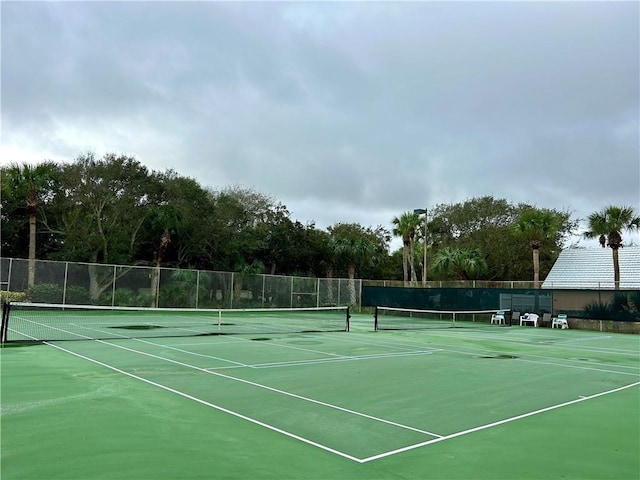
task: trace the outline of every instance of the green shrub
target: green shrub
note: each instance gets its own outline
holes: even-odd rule
[[[612,302],[595,302],[585,305],[584,310],[586,318],[600,320],[635,321],[640,321],[640,312],[638,309],[638,296],[635,291],[629,295],[621,292],[616,292]]]
[[[149,307],[151,306],[152,302],[152,295],[148,294],[139,294],[134,297],[132,306]]]
[[[133,290],[126,288],[119,288],[114,292],[113,297],[111,292],[102,294],[99,299],[97,305],[109,306],[113,305],[115,306],[138,307],[150,307],[152,303],[152,296],[149,294],[136,294]]]
[[[65,303],[69,304],[82,305],[87,305],[92,303],[88,289],[80,286],[68,286],[66,290]]]
[[[28,289],[28,297],[32,302],[43,303],[62,303],[63,299],[63,290],[61,286],[54,284],[38,284]]]
[[[0,303],[9,302],[25,302],[29,301],[27,292],[2,291],[0,291]]]
[[[136,294],[133,290],[126,288],[119,288],[115,290],[112,298],[111,293],[105,293],[100,298],[100,305],[111,305],[113,301],[113,306],[121,306],[134,307],[138,306],[143,307],[147,307],[151,306],[152,300],[152,296],[149,294]]]
[[[191,307],[194,303],[194,299],[191,298],[191,292],[188,286],[177,284],[171,284],[164,286],[160,289],[159,298],[159,307],[169,307],[186,308]]]
[[[607,302],[593,302],[584,306],[585,317],[589,319],[603,320],[607,320],[611,318],[612,313],[610,304]]]
[[[612,302],[612,310],[614,314],[614,319],[626,321],[636,321],[640,320],[640,313],[638,310],[637,305],[630,299],[630,295],[620,292],[616,292]]]

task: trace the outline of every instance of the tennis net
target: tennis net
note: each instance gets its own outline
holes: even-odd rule
[[[489,310],[462,311],[428,310],[422,309],[376,306],[374,316],[374,330],[412,330],[436,328],[475,327],[490,326],[492,317],[499,309]]]
[[[291,333],[349,331],[349,307],[328,307],[285,309],[189,309],[93,306],[48,304],[10,303],[3,308],[2,325],[2,342],[19,341],[37,341],[164,337],[264,333]]]

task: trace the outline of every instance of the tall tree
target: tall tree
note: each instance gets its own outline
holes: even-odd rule
[[[402,237],[403,246],[403,278],[406,283],[410,278],[412,282],[417,282],[417,275],[415,271],[415,243],[416,231],[420,223],[420,218],[418,214],[411,212],[405,212],[399,217],[394,217],[392,220],[393,228],[392,232],[394,236]]]
[[[149,206],[154,202],[156,189],[153,178],[145,167],[132,157],[109,154],[97,161],[92,154],[79,157],[74,163],[64,165],[60,178],[60,189],[56,196],[57,212],[61,219],[59,232],[64,238],[63,249],[58,255],[66,259],[91,262],[89,269],[91,299],[95,299],[114,282],[111,277],[100,274],[94,263],[108,263],[131,264],[136,261],[141,239],[140,231],[150,211]]]
[[[43,201],[52,194],[52,190],[56,168],[53,162],[46,162],[34,166],[27,163],[20,164],[14,163],[8,168],[2,170],[2,194],[14,196],[17,201],[22,202],[28,219],[29,227],[28,270],[28,286],[33,287],[35,280],[37,221],[39,209]]]
[[[539,251],[545,239],[556,237],[562,221],[559,215],[549,210],[542,210],[531,208],[523,211],[518,217],[513,225],[513,229],[517,237],[523,238],[527,240],[532,251],[533,271],[533,280],[537,286],[540,280],[540,270]]]
[[[150,182],[150,186],[157,186],[157,191],[148,207],[148,214],[141,232],[142,244],[139,259],[182,267],[190,267],[204,268],[203,260],[206,256],[206,240],[213,234],[210,230],[213,203],[210,192],[202,188],[194,179],[178,175],[175,171],[169,171],[154,175],[155,181]]]
[[[314,223],[307,224],[307,239],[310,251],[309,268],[310,273],[318,277],[322,277],[333,278],[335,263],[335,258],[332,240],[329,232],[316,228]]]
[[[255,253],[263,264],[269,266],[269,273],[274,276],[278,271],[283,272],[290,269],[295,270],[299,263],[299,256],[295,250],[304,248],[305,241],[304,232],[304,226],[298,222],[293,222],[289,217],[289,213],[283,205],[278,205],[267,217],[266,221],[258,221],[253,229],[258,239],[258,247]]]
[[[260,254],[265,245],[265,238],[269,223],[284,223],[289,214],[284,206],[278,203],[271,197],[250,189],[236,186],[212,193],[213,207],[210,220],[212,224],[212,232],[209,249],[211,253],[214,268],[238,271],[246,265],[252,265]],[[268,259],[269,263],[275,259]]]
[[[587,238],[598,238],[601,246],[605,249],[605,245],[611,248],[613,257],[615,289],[620,289],[620,271],[618,250],[623,246],[622,240],[622,231],[627,230],[632,231],[640,229],[640,218],[632,207],[626,206],[616,206],[610,205],[602,210],[594,213],[588,216],[588,231],[583,235]]]

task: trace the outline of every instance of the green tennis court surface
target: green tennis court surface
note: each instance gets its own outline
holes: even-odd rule
[[[354,315],[349,332],[245,334],[65,341],[5,346],[1,351],[2,397],[2,479],[56,479],[293,478],[310,479],[577,478],[638,479],[640,475],[640,340],[638,336],[520,327],[495,327],[374,332],[371,315]]]

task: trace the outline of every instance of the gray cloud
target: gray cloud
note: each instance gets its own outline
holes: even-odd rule
[[[490,195],[570,211],[582,217],[609,204],[640,205],[639,123],[640,95],[639,5],[634,2],[410,2],[386,3],[64,2],[2,2],[2,160],[68,160],[86,151],[129,153],[154,169],[172,168],[213,188],[244,184],[283,201],[301,222],[316,221],[321,228],[339,221],[388,226],[393,216],[414,208]]]

